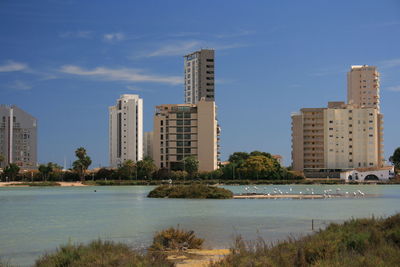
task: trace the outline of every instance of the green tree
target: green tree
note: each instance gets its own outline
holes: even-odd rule
[[[50,173],[53,171],[53,167],[51,163],[46,164],[48,165],[43,164],[39,165],[39,168],[38,169],[42,176],[42,179],[45,181],[47,181],[48,178]]]
[[[154,177],[153,176],[153,175],[157,168],[153,161],[154,160],[149,157],[146,157],[142,160],[138,161],[136,165],[137,167],[138,177],[146,179]]]
[[[91,164],[92,162],[90,158],[87,154],[86,149],[82,147],[79,147],[75,152],[76,157],[78,158],[77,160],[73,162],[73,168],[77,173],[79,176],[81,181],[84,181],[86,171]]]
[[[19,166],[14,163],[10,163],[9,165],[4,168],[3,172],[5,177],[8,178],[9,182],[11,180],[15,180],[18,174],[20,169]]]
[[[396,148],[392,156],[390,156],[389,161],[395,166],[396,170],[400,171],[400,147],[399,147],[397,148]]]
[[[249,154],[246,152],[233,152],[235,153],[231,154],[228,160],[231,163],[241,164],[242,163],[249,157]]]
[[[132,179],[134,172],[136,172],[136,166],[134,161],[132,160],[127,160],[122,163],[122,164],[118,169],[118,176],[120,180],[122,178],[127,179]]]
[[[240,168],[240,170],[246,177],[251,178],[269,178],[268,176],[272,174],[277,171],[278,171],[275,166],[274,162],[272,159],[262,155],[258,155],[260,156],[251,156],[247,159],[246,160]]]
[[[184,158],[183,162],[184,166],[184,170],[189,174],[190,178],[193,178],[194,174],[197,173],[199,165],[199,164],[198,160],[193,156],[189,156],[185,158]]]

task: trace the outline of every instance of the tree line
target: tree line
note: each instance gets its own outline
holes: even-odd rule
[[[258,151],[248,152],[235,152],[229,156],[228,160],[225,164],[221,164],[218,169],[210,172],[202,172],[198,170],[199,164],[198,160],[192,156],[184,158],[179,167],[174,170],[163,168],[158,169],[151,158],[147,157],[137,162],[128,159],[117,168],[101,168],[97,170],[87,171],[92,162],[85,148],[81,147],[75,150],[76,159],[73,163],[71,169],[63,171],[61,166],[55,163],[40,164],[37,170],[20,172],[20,167],[12,163],[3,168],[2,181],[14,181],[18,180],[31,181],[73,181],[96,180],[146,180],[150,179],[159,180],[169,179],[174,180],[196,179],[209,180],[213,179],[230,180],[259,180],[286,180],[303,179],[302,175],[282,166],[270,153]],[[400,147],[394,151],[393,155],[389,159],[398,171],[400,168]],[[0,155],[0,163],[4,162],[4,157]]]

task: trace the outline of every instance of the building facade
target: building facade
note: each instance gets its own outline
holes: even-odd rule
[[[203,98],[207,101],[215,101],[215,76],[214,72],[215,68],[214,55],[214,50],[202,49],[202,50],[194,52],[185,56],[184,57],[184,98],[186,104],[196,104]]]
[[[130,94],[123,94],[117,101],[117,105],[109,107],[109,158],[111,167],[117,167],[127,160],[140,161],[143,157],[143,100],[138,95]]]
[[[383,124],[382,115],[374,108],[365,108],[361,109],[343,102],[329,102],[327,108],[304,108],[298,113],[292,115],[292,165],[294,170],[306,171],[326,169],[345,169],[383,166],[384,162],[383,151]]]
[[[347,73],[347,82],[348,104],[353,104],[361,108],[375,108],[380,112],[380,86],[379,79],[380,75],[375,66],[361,65],[363,66],[351,66],[351,70]]]
[[[15,163],[22,169],[31,169],[36,168],[37,164],[37,119],[21,109],[14,105],[10,106],[4,105],[0,105],[0,155],[4,156],[4,161],[0,163],[0,167],[2,168],[11,163]]]
[[[143,141],[143,157],[148,157],[153,159],[153,132],[144,132]]]
[[[292,166],[294,170],[303,171],[310,174],[314,173],[323,177],[322,173],[336,172],[335,176],[340,175],[340,171],[357,168],[380,168],[384,166],[383,127],[383,116],[380,112],[379,85],[379,74],[376,67],[364,66],[352,66],[348,74],[348,104],[341,102],[329,102],[327,108],[302,108],[299,113],[292,114]]]
[[[219,130],[216,118],[216,109],[215,102],[202,99],[196,104],[169,104],[157,106],[154,117],[153,154],[153,158],[155,163],[158,168],[165,168],[171,170],[184,170],[183,160],[189,156],[194,156],[199,162],[199,171],[212,171],[217,169],[218,156],[219,152],[218,142]]]

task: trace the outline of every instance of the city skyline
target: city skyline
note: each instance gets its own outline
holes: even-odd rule
[[[257,5],[232,3],[231,13],[224,14],[223,9],[227,2],[212,3],[212,8],[203,11],[208,20],[194,20],[187,10],[196,8],[196,3],[158,3],[155,8],[149,3],[124,3],[108,6],[103,2],[94,8],[89,3],[46,1],[39,3],[3,1],[0,5],[0,16],[2,38],[0,42],[0,94],[1,104],[15,104],[34,116],[40,121],[38,154],[40,163],[52,161],[63,165],[64,157],[69,161],[74,161],[74,150],[83,145],[93,160],[93,167],[108,166],[108,108],[121,94],[139,94],[144,100],[144,131],[152,131],[154,106],[167,103],[182,103],[183,79],[183,55],[204,48],[215,48],[216,74],[215,89],[218,108],[218,119],[222,129],[221,142],[222,161],[235,151],[262,150],[283,156],[285,165],[290,165],[290,113],[308,106],[323,106],[329,101],[346,101],[346,73],[351,65],[376,65],[381,73],[381,105],[385,118],[385,159],[389,156],[398,145],[397,134],[400,130],[397,117],[400,94],[400,52],[396,46],[400,41],[400,4],[395,1],[382,1],[378,10],[374,1],[363,1],[363,6],[341,0],[334,3],[314,1],[313,9],[299,3],[283,4],[257,2]],[[372,12],[375,16],[364,16]]]

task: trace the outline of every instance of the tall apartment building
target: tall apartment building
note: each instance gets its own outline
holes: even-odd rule
[[[214,50],[204,49],[200,50],[184,56],[184,88],[185,86],[184,94],[185,104],[196,104],[203,98],[207,101],[215,101],[215,83],[214,78],[215,76],[214,71],[215,67],[214,56]]]
[[[36,168],[37,162],[37,122],[36,118],[14,105],[10,106],[4,105],[0,105],[0,154],[5,158],[3,162],[0,163],[0,167],[4,168],[7,165],[11,163],[15,163],[23,169],[29,169]]]
[[[351,70],[348,72],[347,76],[348,84],[347,82],[348,103],[353,104],[359,107],[364,108],[375,108],[380,112],[380,88],[379,77],[380,75],[375,66],[361,65],[363,66],[351,66]]]
[[[143,157],[149,157],[153,159],[153,133],[152,131],[150,132],[144,132],[143,141]]]
[[[214,101],[206,101],[202,99],[196,104],[169,104],[157,106],[154,118],[153,153],[153,158],[155,163],[158,168],[166,168],[172,170],[184,169],[182,163],[184,158],[188,156],[195,156],[199,162],[199,171],[212,171],[217,169],[218,153],[219,153],[218,142],[219,130],[216,118],[216,107]]]
[[[381,114],[374,108],[365,108],[361,109],[353,105],[346,104],[343,102],[329,102],[327,108],[307,108],[301,109],[300,113],[292,115],[292,150],[293,168],[296,170],[307,171],[327,169],[348,169],[364,167],[379,167],[383,165],[383,123]]]
[[[140,161],[143,157],[143,100],[138,95],[130,94],[123,94],[117,101],[117,105],[109,107],[109,158],[111,167],[117,167],[127,160]]]
[[[352,66],[348,76],[348,104],[341,102],[329,102],[327,108],[302,108],[299,113],[292,114],[292,166],[294,170],[309,172],[327,171],[371,167],[380,167],[384,166],[383,143],[383,116],[379,110],[379,74],[375,67],[364,66]]]

